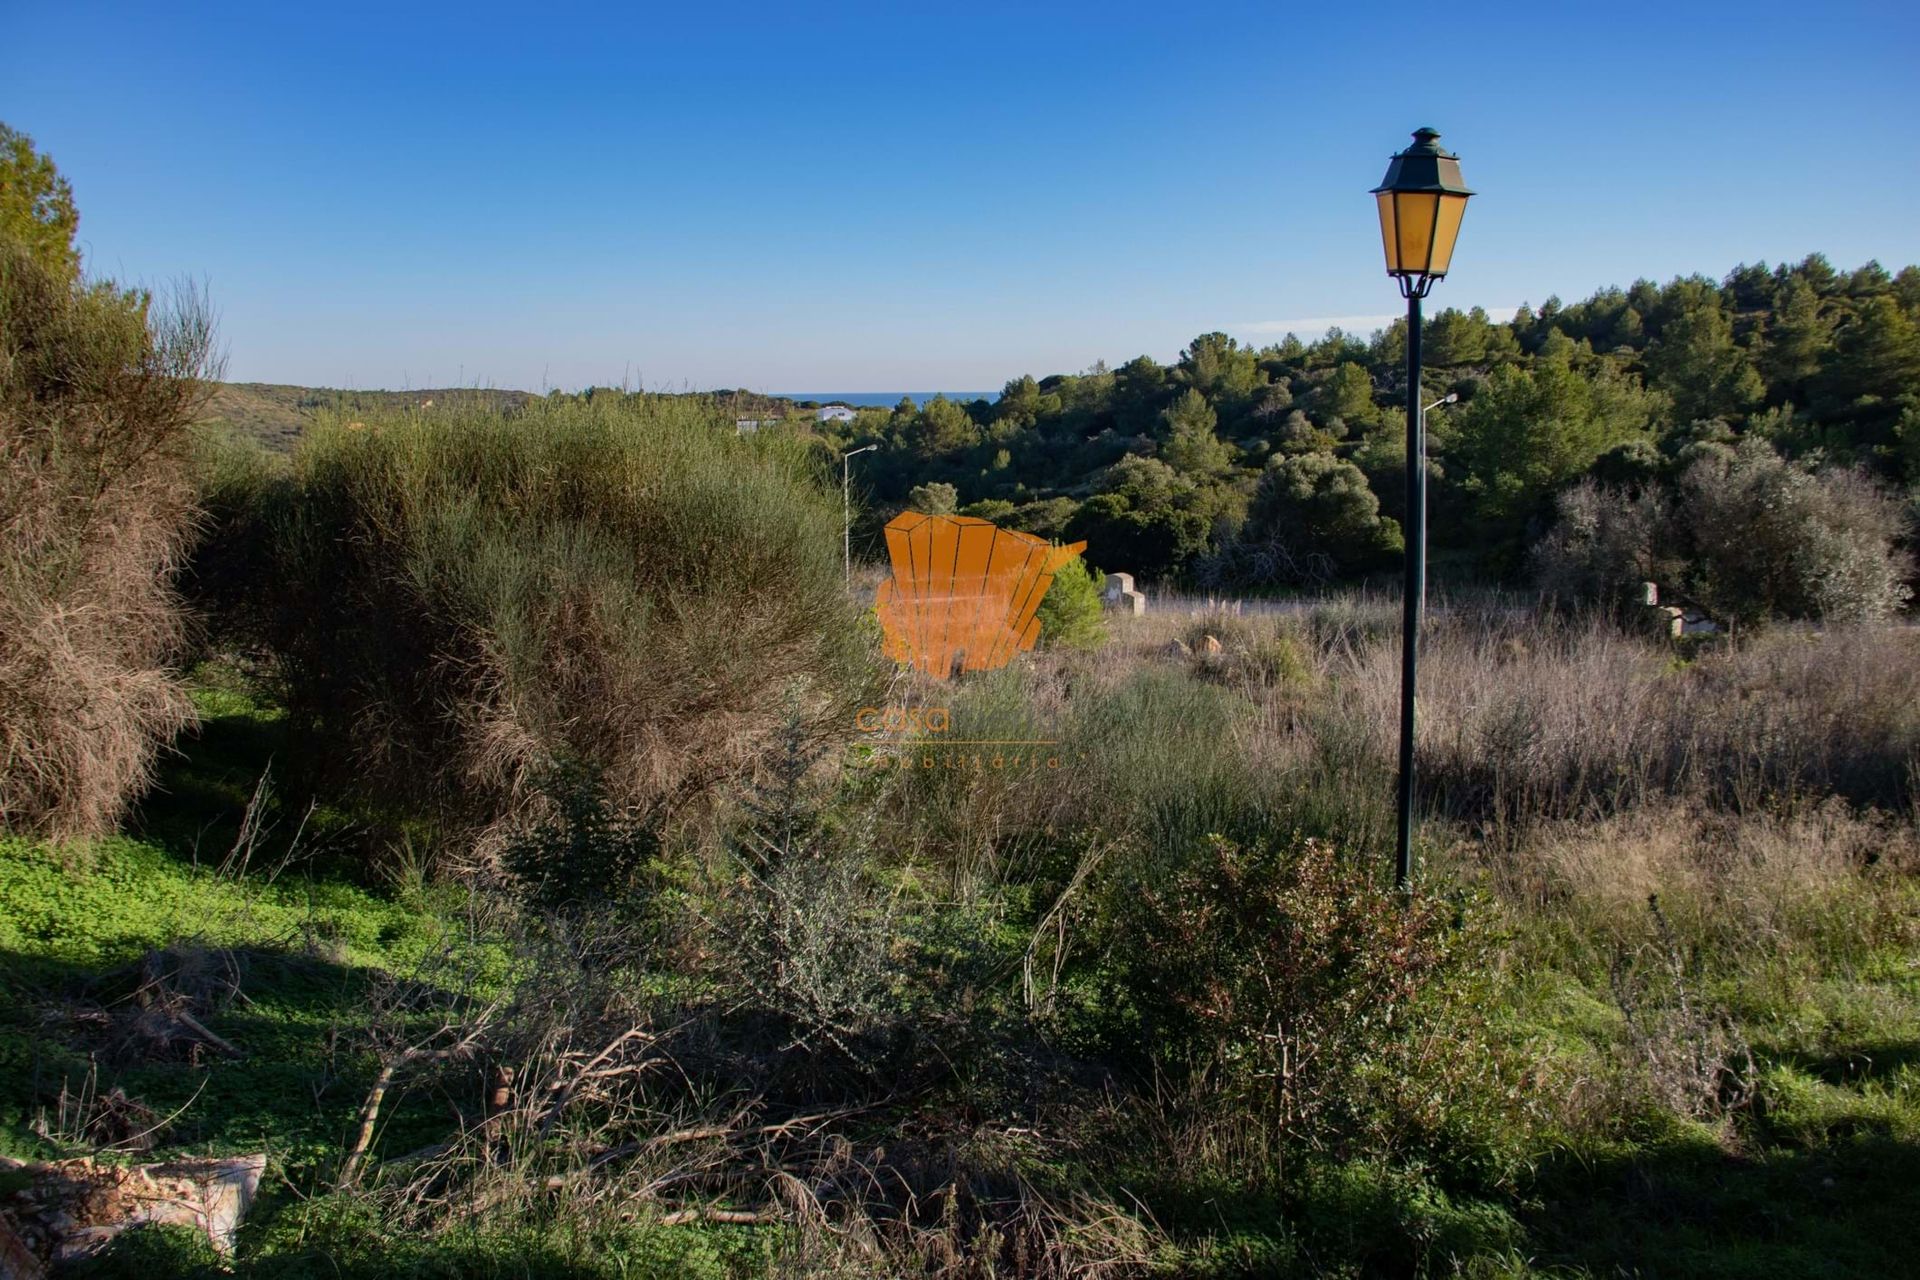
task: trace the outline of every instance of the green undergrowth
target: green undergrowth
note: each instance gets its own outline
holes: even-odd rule
[[[758,1227],[716,1231],[699,1227],[642,1226],[590,1233],[556,1227],[519,1227],[507,1230],[459,1228],[426,1238],[390,1232],[356,1204],[323,1198],[279,1215],[268,1230],[250,1232],[237,1259],[220,1261],[200,1235],[180,1228],[134,1231],[123,1236],[100,1257],[71,1270],[81,1280],[207,1280],[227,1276],[275,1280],[583,1280],[721,1280],[774,1273],[778,1233]]]
[[[56,849],[15,839],[0,841],[0,961],[7,993],[0,1005],[0,1108],[6,1113],[5,1142],[18,1154],[57,1155],[83,1146],[86,1100],[118,1089],[154,1117],[157,1130],[128,1145],[164,1153],[231,1153],[266,1149],[281,1166],[322,1163],[343,1137],[370,1070],[363,1054],[341,1037],[358,1020],[370,985],[461,943],[458,920],[399,904],[353,884],[286,874],[270,882],[235,878],[183,864],[165,848],[116,837],[84,848]],[[201,1020],[237,1050],[149,1060],[118,1029],[142,981],[142,961],[152,954],[163,972],[185,964],[208,976],[217,991]],[[487,956],[479,954],[473,972],[487,972]]]
[[[17,1155],[58,1156],[99,1144],[104,1135],[129,1154],[197,1154],[268,1150],[276,1172],[327,1164],[342,1141],[373,1069],[355,1028],[372,987],[461,956],[466,982],[482,985],[502,980],[502,957],[468,937],[460,892],[414,885],[401,893],[326,851],[354,826],[345,816],[283,803],[273,785],[282,718],[225,669],[204,670],[194,694],[202,722],[180,745],[125,835],[57,846],[17,837],[0,838],[0,1143]],[[154,1055],[127,1027],[144,983],[154,973],[192,978],[203,1023],[238,1055],[203,1048]],[[104,1097],[118,1090],[132,1105],[126,1120],[90,1130]]]

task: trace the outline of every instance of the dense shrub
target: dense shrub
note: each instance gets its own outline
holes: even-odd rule
[[[1546,595],[1565,604],[1595,604],[1612,609],[1624,608],[1633,598],[1633,589],[1642,582],[1673,583],[1680,571],[1671,506],[1658,488],[1624,491],[1586,478],[1556,498],[1558,521],[1531,552],[1534,580]]]
[[[1900,610],[1908,598],[1909,557],[1897,549],[1909,522],[1902,505],[1858,470],[1814,468],[1779,457],[1763,438],[1750,437],[1736,445],[1709,438],[1686,447],[1682,460],[1690,460],[1674,500],[1650,483],[1633,492],[1584,480],[1558,496],[1558,521],[1531,553],[1537,583],[1556,599],[1621,607],[1638,581],[1654,581],[1691,595],[1723,618],[1750,624],[1780,617],[1844,623],[1882,621]]]
[[[735,437],[706,405],[683,398],[595,396],[589,401],[541,404],[514,418],[476,408],[443,418],[424,412],[371,424],[332,421],[308,437],[286,473],[224,471],[207,499],[218,522],[195,578],[219,634],[269,654],[322,773],[374,797],[486,822],[515,809],[557,763],[596,774],[617,809],[689,798],[752,768],[771,735],[796,715],[808,735],[832,737],[849,731],[871,669],[872,648],[845,589],[839,558],[840,511],[791,441]]]
[[[553,810],[507,837],[500,861],[527,901],[550,911],[627,913],[645,906],[639,876],[660,853],[660,841],[651,826],[611,809],[598,779],[581,768],[556,768],[543,787]]]
[[[186,469],[187,429],[201,403],[212,362],[211,314],[196,295],[184,293],[173,306],[108,283],[84,284],[47,268],[11,241],[0,241],[0,589],[0,822],[66,834],[106,831],[145,781],[156,749],[191,718],[191,704],[163,663],[181,636],[181,618],[170,577],[194,527],[193,492]]]
[[[937,516],[954,514],[959,497],[955,486],[941,482],[931,482],[914,486],[907,495],[906,504],[907,509],[924,515]]]
[[[1104,565],[1151,580],[1177,569],[1209,549],[1223,532],[1236,528],[1244,518],[1245,500],[1239,491],[1197,482],[1157,459],[1128,455],[1106,469],[1099,481],[1100,491],[1078,508],[1067,523],[1064,537],[1086,542]]]
[[[1848,622],[1881,620],[1901,609],[1910,593],[1905,583],[1911,564],[1895,548],[1906,527],[1905,511],[1862,474],[1844,469],[1819,472],[1780,457],[1761,439],[1747,439],[1726,458],[1703,458],[1686,471],[1682,484],[1693,555],[1692,589],[1706,602],[1731,617],[1749,621],[1778,616]]]
[[[1160,1057],[1184,1068],[1216,1071],[1227,1092],[1286,1131],[1303,1134],[1354,1092],[1361,1075],[1395,1053],[1414,1026],[1414,1008],[1422,988],[1449,960],[1447,913],[1433,900],[1399,898],[1318,839],[1268,840],[1243,845],[1214,836],[1201,851],[1128,895],[1113,953],[1126,1001],[1140,1013],[1145,1040]]]
[[[1075,556],[1057,571],[1036,612],[1041,624],[1041,643],[1051,648],[1094,649],[1107,638],[1101,594],[1104,577],[1085,562],[1084,557]]]
[[[1358,466],[1327,454],[1307,454],[1272,458],[1253,496],[1248,518],[1237,542],[1216,562],[1207,566],[1209,578],[1222,582],[1310,585],[1370,569],[1403,546],[1398,523],[1379,514],[1379,503]]]

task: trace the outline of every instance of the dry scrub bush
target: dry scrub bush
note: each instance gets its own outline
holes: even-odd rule
[[[1558,521],[1529,553],[1534,577],[1545,595],[1571,605],[1597,605],[1610,610],[1622,610],[1630,603],[1635,588],[1645,580],[1675,586],[1682,564],[1674,552],[1675,531],[1671,507],[1663,491],[1650,487],[1635,493],[1584,479],[1556,497]]]
[[[186,471],[187,433],[214,373],[211,314],[202,298],[187,290],[168,302],[106,283],[88,285],[50,274],[10,243],[0,245],[0,609],[0,822],[61,837],[108,830],[147,781],[155,751],[192,718],[191,703],[163,664],[181,638],[182,616],[170,581],[194,529],[193,491]]]
[[[1904,504],[1885,493],[1863,472],[1841,469],[1816,472],[1801,463],[1780,458],[1764,440],[1748,437],[1727,457],[1702,457],[1683,476],[1682,489],[1692,552],[1693,591],[1722,613],[1750,622],[1776,616],[1850,622],[1884,621],[1899,612],[1910,597],[1911,558],[1897,549],[1910,524]]]
[[[684,398],[599,396],[589,402],[541,403],[514,417],[477,409],[323,426],[304,442],[287,474],[225,480],[208,500],[219,523],[196,578],[222,631],[266,650],[278,667],[292,711],[336,785],[349,782],[384,800],[451,817],[486,823],[521,809],[555,765],[578,763],[598,775],[617,807],[664,805],[698,795],[748,769],[790,717],[820,739],[847,735],[870,678],[872,647],[843,586],[838,555],[839,509],[793,441],[736,437],[709,407]]]
[[[1699,957],[1688,957],[1654,896],[1646,901],[1653,935],[1636,947],[1619,950],[1610,969],[1610,987],[1625,1020],[1626,1040],[1630,1055],[1629,1086],[1667,1112],[1696,1119],[1714,1116],[1744,1104],[1753,1091],[1755,1062],[1729,1015],[1706,996]]]

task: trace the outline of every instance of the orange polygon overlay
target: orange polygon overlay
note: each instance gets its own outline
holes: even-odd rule
[[[1041,631],[1037,610],[1057,571],[1086,547],[1084,541],[1060,548],[1032,535],[999,528],[988,520],[961,516],[931,516],[909,511],[890,521],[884,530],[894,576],[881,584],[875,602],[889,657],[943,679],[961,671],[991,670],[1006,665],[1016,653],[1032,649]]]

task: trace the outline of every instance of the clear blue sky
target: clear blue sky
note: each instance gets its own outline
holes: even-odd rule
[[[1267,5],[679,3],[655,6],[157,6],[11,0],[0,26],[0,116],[50,151],[76,187],[89,267],[131,281],[203,277],[216,299],[234,379],[359,386],[750,386],[765,390],[974,388],[1146,353],[1169,360],[1193,334],[1219,328],[1255,340],[1349,316],[1364,330],[1402,305],[1383,273],[1369,189],[1414,126],[1440,128],[1479,192],[1436,306],[1574,299],[1601,285],[1826,252],[1840,266],[1920,262],[1920,163],[1915,163],[1920,7],[1910,4]]]

